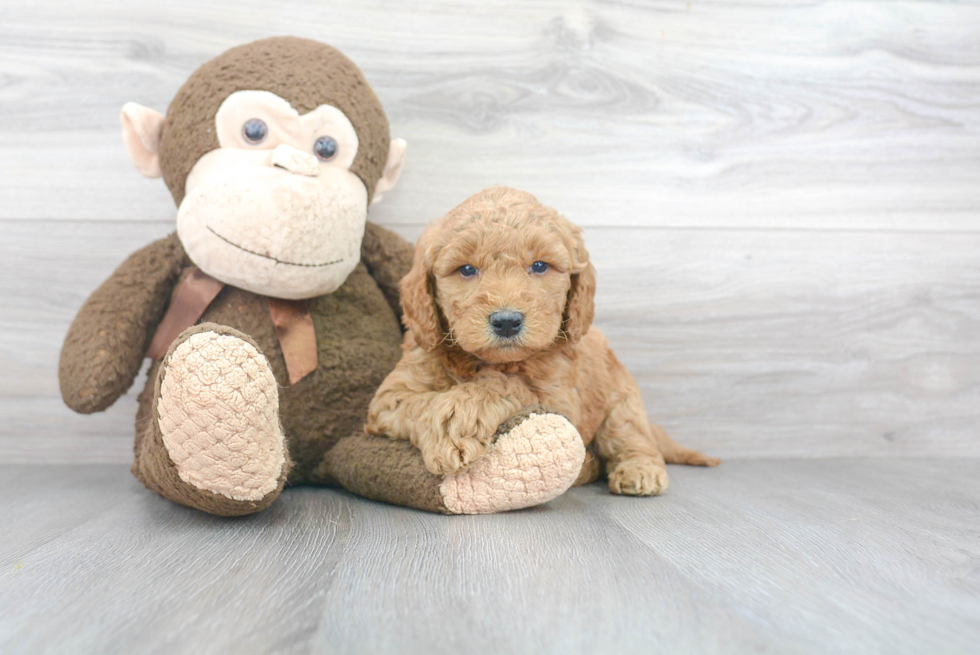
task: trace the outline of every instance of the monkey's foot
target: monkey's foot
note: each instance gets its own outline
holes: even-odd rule
[[[439,487],[446,509],[452,514],[480,514],[513,510],[542,504],[562,494],[575,483],[583,467],[586,453],[583,442],[576,428],[564,417],[540,407],[525,408],[497,430],[496,440],[485,455],[468,468],[445,477]]]
[[[186,330],[175,342],[164,361],[164,371],[159,383],[158,424],[164,445],[182,481],[198,489],[236,501],[259,501],[281,488],[287,460],[284,435],[279,422],[279,401],[277,384],[267,360],[254,345],[229,328],[207,324]]]

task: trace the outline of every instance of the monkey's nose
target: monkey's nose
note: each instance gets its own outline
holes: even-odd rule
[[[519,334],[522,328],[524,316],[522,313],[515,311],[498,311],[490,314],[489,321],[494,333],[501,337],[510,338]]]
[[[316,157],[311,153],[306,153],[286,144],[280,144],[273,151],[271,161],[271,165],[282,168],[292,173],[310,176],[317,176],[319,172],[319,166]]]

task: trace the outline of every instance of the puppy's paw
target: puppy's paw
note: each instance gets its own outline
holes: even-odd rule
[[[495,432],[500,421],[495,422],[493,412],[487,412],[491,415],[489,420],[478,413],[479,407],[457,407],[451,412],[444,423],[445,439],[454,442],[461,442],[467,440],[474,440],[484,446],[489,446],[494,440]]]
[[[622,495],[647,496],[660,494],[668,487],[668,477],[664,465],[649,459],[634,458],[621,462],[609,471],[608,478],[609,487],[612,493]]]
[[[454,473],[465,468],[487,453],[488,445],[473,437],[459,436],[453,437],[446,436],[420,444],[420,448],[426,468],[432,473],[442,476]]]

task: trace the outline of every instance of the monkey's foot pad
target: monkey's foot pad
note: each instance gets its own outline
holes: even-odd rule
[[[446,477],[439,487],[448,512],[455,514],[477,514],[507,511],[542,504],[564,493],[577,479],[585,458],[585,447],[577,429],[562,415],[548,413],[531,413],[512,426],[503,426],[496,441],[482,458],[466,469]]]
[[[276,488],[285,462],[284,437],[279,423],[277,383],[266,359],[252,344],[231,335],[205,331],[192,334],[174,347],[167,361],[159,398],[159,421],[164,443],[181,479],[194,486],[236,500],[260,500]]]

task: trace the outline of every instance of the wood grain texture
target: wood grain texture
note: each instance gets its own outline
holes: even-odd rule
[[[976,426],[980,417],[980,186],[980,4],[965,2],[678,2],[490,0],[465,9],[447,0],[394,4],[374,0],[313,2],[103,0],[97,3],[11,0],[0,25],[0,274],[0,459],[9,462],[129,462],[135,390],[104,415],[80,418],[64,408],[57,393],[56,366],[61,340],[78,306],[127,253],[172,229],[175,209],[161,181],[143,181],[126,160],[118,125],[118,107],[130,99],[162,110],[197,65],[233,45],[276,33],[309,36],[336,44],[363,67],[387,107],[394,133],[411,141],[406,174],[371,217],[414,239],[423,224],[482,187],[498,182],[526,188],[584,226],[600,275],[598,323],[642,386],[649,413],[683,441],[726,457],[980,455]]]
[[[376,504],[341,492],[309,488],[289,490],[266,513],[240,520],[211,517],[172,504],[143,489],[120,467],[0,467],[0,489],[8,502],[1,505],[0,578],[0,649],[7,655],[54,653],[407,653],[705,653],[868,654],[973,653],[980,638],[980,540],[975,519],[980,509],[980,460],[879,460],[737,461],[709,471],[671,467],[672,485],[665,497],[642,499],[611,497],[600,483],[575,490],[541,508],[500,515],[449,518]]]
[[[118,108],[130,99],[163,110],[192,69],[229,47],[275,33],[309,36],[337,44],[363,68],[389,111],[394,133],[410,141],[409,162],[401,185],[379,208],[378,217],[389,223],[425,223],[480,188],[499,182],[531,190],[547,202],[564,206],[585,225],[868,228],[927,230],[976,230],[980,199],[976,184],[980,165],[980,4],[965,2],[729,2],[554,0],[492,0],[464,8],[450,0],[398,3],[369,0],[315,2],[106,0],[98,3],[59,0],[5,2],[0,47],[0,218],[166,220],[174,214],[171,200],[160,182],[141,181],[126,159],[119,135]]]
[[[980,456],[976,429],[980,416],[980,234],[923,234],[823,231],[628,229],[592,228],[585,238],[599,272],[596,325],[606,333],[616,353],[639,380],[650,416],[667,427],[680,441],[724,457]],[[130,462],[135,395],[144,383],[141,375],[131,393],[104,415],[78,416],[63,407],[57,385],[57,356],[68,325],[84,299],[128,252],[171,230],[167,223],[43,222],[0,222],[6,239],[0,242],[0,285],[8,295],[0,324],[0,459],[21,462]],[[422,226],[401,226],[402,234],[414,240]]]
[[[974,653],[980,637],[980,195],[980,4],[968,2],[845,2],[568,0],[459,2],[302,1],[9,0],[0,26],[0,433],[0,653],[26,653],[551,653]],[[326,489],[293,489],[258,517],[225,520],[178,507],[146,491],[128,473],[136,388],[105,414],[77,417],[61,404],[56,374],[60,343],[79,305],[129,252],[171,231],[175,209],[161,181],[142,180],[128,162],[119,135],[118,108],[130,99],[163,110],[191,70],[231,46],[277,33],[307,36],[336,44],[364,69],[388,111],[394,134],[410,141],[407,172],[371,217],[414,239],[428,221],[486,185],[502,183],[527,189],[583,226],[599,275],[597,323],[641,385],[649,412],[681,441],[727,458],[714,471],[672,467],[668,495],[655,499],[612,498],[600,484],[578,489],[539,509],[486,517],[445,517],[385,506]]]

